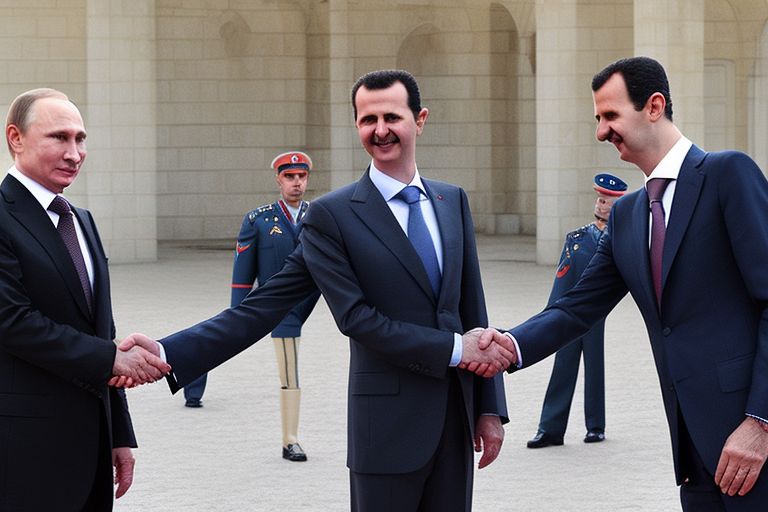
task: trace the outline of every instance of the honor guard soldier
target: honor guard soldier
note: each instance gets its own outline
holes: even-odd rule
[[[587,431],[584,443],[602,442],[605,438],[604,346],[604,332],[605,318],[582,337],[574,341],[557,352],[543,406],[537,433],[527,444],[527,448],[541,448],[554,445],[562,445],[578,374],[582,351],[585,369],[584,374],[585,397],[584,402],[585,422]],[[609,217],[613,202],[627,191],[627,184],[617,177],[610,174],[597,174],[594,179],[593,187],[597,195],[594,211],[595,221],[567,234],[548,304],[553,303],[575,285],[596,251]]]
[[[276,180],[281,196],[276,202],[258,207],[245,215],[237,242],[234,262],[231,298],[231,306],[236,306],[245,298],[252,288],[265,282],[283,267],[285,259],[296,247],[303,217],[310,203],[303,200],[313,162],[308,155],[299,151],[292,151],[276,156],[270,165],[276,171]],[[317,292],[293,309],[271,333],[275,348],[279,375],[281,383],[280,400],[282,431],[282,457],[290,461],[306,461],[307,457],[297,438],[300,407],[300,393],[298,365],[298,352],[302,325],[310,314],[320,296]],[[197,405],[202,395],[202,389],[197,395]],[[197,381],[185,388],[185,397],[190,387]]]

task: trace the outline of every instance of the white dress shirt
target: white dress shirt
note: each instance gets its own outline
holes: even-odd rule
[[[58,227],[59,215],[47,209],[57,195],[29,177],[25,175],[14,166],[12,166],[7,173],[17,179],[35,198],[46,212],[53,223],[54,227]],[[86,268],[92,290],[94,285],[94,278],[93,261],[78,218],[73,214],[76,233]]]
[[[682,135],[678,140],[652,171],[650,175],[646,177],[644,183],[647,184],[650,179],[659,178],[663,178],[672,180],[668,184],[662,197],[662,204],[665,214],[665,225],[669,225],[669,220],[671,216],[673,199],[676,188],[676,184],[682,164],[692,145],[691,141]],[[652,227],[652,218],[649,210],[649,227]],[[650,235],[653,229],[649,229],[649,238],[648,242],[650,248]]]

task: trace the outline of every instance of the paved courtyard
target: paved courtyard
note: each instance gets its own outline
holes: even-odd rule
[[[279,385],[272,342],[266,338],[210,374],[202,410],[184,408],[181,393],[172,397],[164,382],[127,391],[139,445],[133,489],[116,503],[116,512],[183,511],[348,511],[348,478],[345,463],[348,342],[338,331],[322,298],[304,329],[300,356],[301,386],[303,390],[300,439],[310,458],[306,463],[290,463],[280,458]],[[502,453],[493,465],[475,473],[475,511],[558,512],[640,511],[655,512],[679,510],[666,425],[648,340],[637,308],[626,298],[608,318],[606,328],[607,442],[590,445],[583,444],[583,386],[579,381],[564,446],[529,451],[524,443],[534,434],[553,359],[505,378],[510,417]],[[213,315],[228,305],[232,253],[227,249],[162,247],[158,263],[111,266],[114,308],[119,337],[138,330],[158,338]],[[506,328],[540,311],[548,296],[554,268],[533,264],[533,239],[480,237],[478,244],[491,324]]]

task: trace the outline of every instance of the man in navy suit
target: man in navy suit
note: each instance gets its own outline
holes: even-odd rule
[[[416,166],[416,140],[427,122],[428,110],[421,106],[418,85],[411,74],[396,69],[364,74],[353,87],[352,100],[359,139],[373,160],[361,179],[313,201],[305,217],[299,247],[287,260],[284,269],[254,291],[239,305],[197,325],[161,340],[176,382],[182,385],[246,348],[270,330],[291,307],[319,286],[340,330],[350,338],[350,368],[348,396],[348,465],[350,469],[352,511],[470,511],[473,475],[472,447],[483,452],[479,468],[495,460],[503,440],[502,422],[508,421],[502,380],[479,377],[455,367],[462,363],[480,367],[481,373],[492,374],[514,361],[510,341],[493,330],[472,330],[488,323],[470,210],[466,194],[460,187],[421,178]],[[483,331],[499,342],[484,351],[477,350],[477,340]],[[152,347],[151,339],[134,335],[132,342]]]
[[[583,336],[573,341],[557,352],[545,396],[537,433],[527,444],[528,449],[562,445],[577,380],[580,362],[583,352],[584,366],[584,415],[587,432],[584,438],[585,444],[605,441],[605,409],[604,342],[605,321],[601,320]],[[594,210],[594,221],[567,234],[547,305],[553,303],[574,286],[594,255],[607,225],[613,203],[626,192],[627,184],[618,177],[602,172],[594,177],[593,187],[597,195]]]
[[[60,194],[77,178],[86,156],[86,131],[79,110],[62,92],[45,88],[24,92],[11,103],[6,124],[6,140],[14,163],[0,186],[0,511],[107,511],[113,508],[113,467],[118,498],[128,490],[133,480],[134,462],[131,449],[136,443],[124,391],[106,386],[112,373],[132,373],[139,380],[161,378],[169,367],[145,351],[116,351],[107,258],[90,211],[74,207]],[[161,369],[150,369],[156,363]]]
[[[672,122],[672,103],[664,67],[650,58],[638,57],[616,61],[597,74],[592,83],[598,140],[613,143],[623,160],[636,164],[646,177],[646,186],[617,200],[598,250],[577,286],[547,309],[510,331],[519,346],[522,367],[529,367],[581,335],[609,313],[627,292],[631,293],[645,321],[659,377],[671,438],[675,471],[684,511],[764,511],[768,500],[768,476],[760,472],[768,454],[768,267],[768,181],[753,161],[744,154],[733,151],[706,153],[684,137]],[[661,193],[654,179],[661,179],[667,188]]]

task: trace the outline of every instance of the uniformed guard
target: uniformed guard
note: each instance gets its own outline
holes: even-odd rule
[[[234,261],[231,297],[231,306],[236,306],[244,299],[253,287],[265,282],[282,268],[287,257],[295,248],[298,242],[298,235],[309,203],[303,200],[313,162],[308,155],[299,151],[292,151],[276,156],[270,165],[276,171],[276,181],[282,197],[275,202],[258,207],[245,215],[237,242]],[[277,327],[271,333],[276,351],[278,371],[281,383],[280,399],[282,432],[282,457],[291,461],[307,461],[307,456],[297,440],[300,406],[300,392],[298,365],[298,353],[302,326],[314,307],[319,297],[318,291],[290,311]]]
[[[578,374],[580,359],[583,351],[585,391],[584,407],[586,430],[585,443],[602,442],[605,438],[604,344],[604,318],[582,337],[574,341],[557,352],[543,406],[537,433],[527,444],[527,448],[539,448],[563,444],[570,409]],[[627,184],[616,176],[603,173],[595,176],[593,187],[597,194],[593,222],[567,234],[548,304],[552,304],[576,284],[595,252],[609,218],[613,202],[626,192]]]

